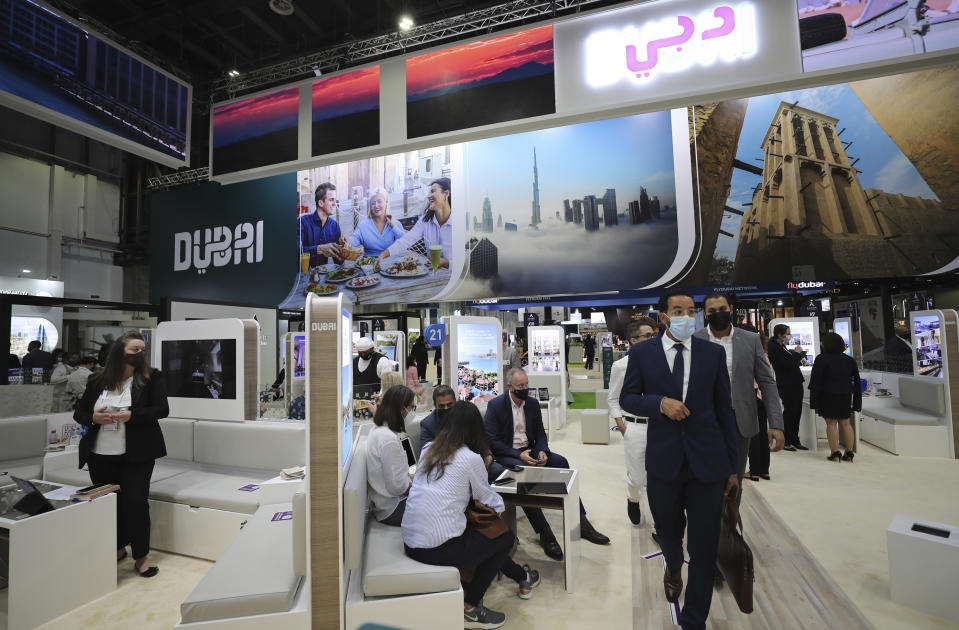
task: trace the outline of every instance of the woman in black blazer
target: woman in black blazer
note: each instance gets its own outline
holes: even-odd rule
[[[838,462],[842,460],[852,462],[855,454],[855,436],[850,422],[851,410],[861,411],[862,400],[859,371],[854,359],[844,354],[845,344],[841,336],[835,333],[828,333],[823,336],[821,343],[821,353],[814,363],[809,385],[810,395],[810,407],[825,419],[831,455],[827,459]],[[839,450],[839,435],[840,429],[846,450],[844,455]]]
[[[148,562],[150,519],[148,501],[150,481],[156,459],[166,455],[165,444],[158,420],[169,415],[166,389],[162,374],[148,365],[143,337],[136,330],[126,333],[111,346],[102,374],[91,376],[84,394],[77,404],[73,419],[88,429],[79,444],[79,465],[88,464],[92,484],[114,483],[119,485],[117,516],[117,561],[127,556],[126,545],[130,544],[136,572],[143,577],[153,577],[160,570]]]

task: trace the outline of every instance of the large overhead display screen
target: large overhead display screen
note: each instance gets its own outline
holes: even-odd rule
[[[188,135],[191,112],[191,86],[156,68],[41,4],[26,0],[4,0],[0,5],[0,103],[145,157],[174,166],[188,164]]]
[[[821,70],[945,50],[959,46],[959,4],[954,0],[848,0],[841,2],[826,2],[822,0],[797,0],[804,71]]]
[[[315,81],[312,85],[312,156],[320,155],[379,144],[379,93],[380,71],[379,65]]]
[[[213,114],[212,161],[214,175],[297,160],[298,147],[298,125],[299,87],[292,87],[236,101],[216,107]]]
[[[959,94],[959,65],[725,102],[695,108],[697,172],[705,246],[696,265],[684,282],[694,286],[773,282],[786,278],[809,281],[908,276],[948,272],[959,268],[959,178],[959,119],[951,112]]]
[[[407,100],[407,136],[412,138],[483,125],[554,113],[556,109],[554,92],[553,27],[549,25],[440,50],[409,58],[406,62]]]

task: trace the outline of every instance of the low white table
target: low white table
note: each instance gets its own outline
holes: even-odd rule
[[[116,495],[112,493],[92,501],[75,503],[52,501],[57,509],[40,515],[19,519],[0,516],[0,536],[8,538],[9,550],[8,588],[0,592],[0,598],[6,599],[6,618],[0,617],[0,626],[12,630],[27,630],[42,624],[115,590],[117,582],[116,543]],[[42,492],[60,486],[47,482],[33,481]],[[7,505],[18,497],[8,497]],[[0,514],[9,508],[3,507]]]
[[[563,546],[564,580],[567,593],[573,593],[576,572],[580,562],[580,544],[581,540],[578,474],[575,469],[542,468],[538,467],[524,467],[522,472],[514,472],[508,469],[503,472],[499,478],[511,477],[515,480],[506,486],[492,486],[502,497],[507,507],[505,516],[507,523],[515,533],[516,528],[515,507],[535,507],[543,509],[556,509],[562,511],[563,521]],[[516,482],[560,482],[565,484],[568,494],[517,494]]]

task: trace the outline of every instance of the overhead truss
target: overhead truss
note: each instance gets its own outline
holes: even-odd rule
[[[148,177],[147,182],[147,189],[152,190],[159,190],[176,186],[205,181],[209,180],[209,169],[206,165],[198,168],[182,170],[157,176]]]
[[[381,57],[402,54],[408,49],[455,38],[460,39],[469,34],[493,30],[512,23],[544,16],[554,17],[559,14],[597,3],[602,0],[514,0],[491,7],[421,25],[408,30],[345,43],[304,56],[245,72],[234,78],[224,77],[213,82],[214,98],[231,98],[269,86],[302,79],[312,74],[332,72]]]

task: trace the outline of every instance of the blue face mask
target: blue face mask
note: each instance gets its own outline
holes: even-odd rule
[[[677,340],[684,341],[691,337],[695,329],[695,318],[686,316],[670,316],[669,331]]]

